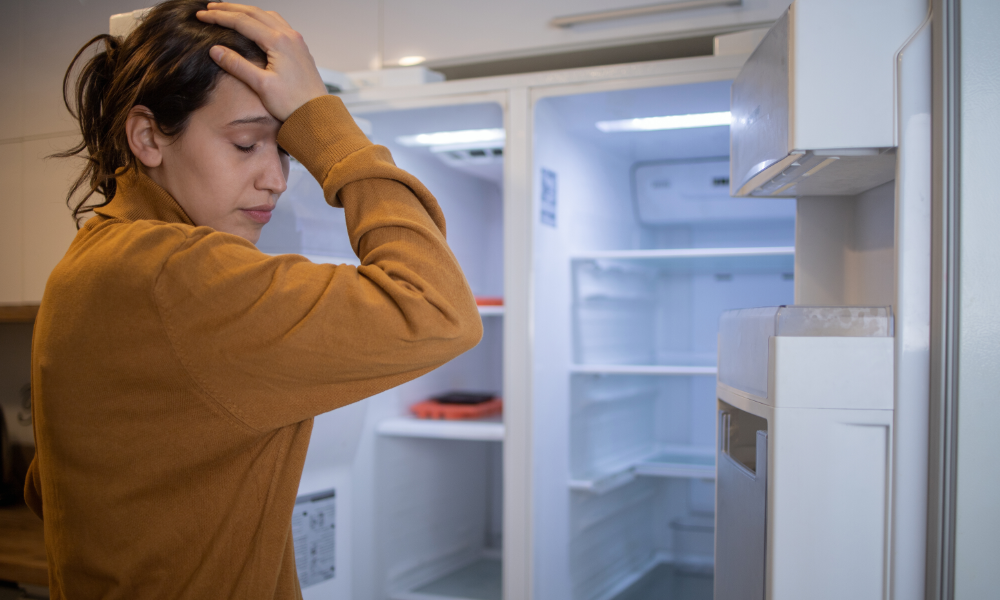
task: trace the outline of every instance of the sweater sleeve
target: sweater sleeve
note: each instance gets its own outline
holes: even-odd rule
[[[473,297],[459,265],[446,243],[444,215],[428,190],[411,175],[395,166],[387,149],[369,143],[338,98],[329,96],[314,100],[297,110],[282,127],[277,140],[319,180],[329,204],[344,207],[350,241],[362,264],[358,267],[314,264],[297,255],[267,256],[243,239],[204,228],[189,229],[164,262],[154,287],[155,301],[176,354],[200,389],[248,427],[262,432],[294,423],[383,391],[432,370],[478,344],[483,328]]]

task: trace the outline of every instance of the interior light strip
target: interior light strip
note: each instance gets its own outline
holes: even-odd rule
[[[597,122],[596,127],[603,132],[620,132],[643,131],[666,130],[731,125],[731,115],[730,111],[720,112],[639,118]]]
[[[396,142],[406,147],[429,146],[441,146],[455,144],[463,144],[505,141],[505,130],[501,128],[494,129],[482,129],[451,131],[428,133],[396,137]]]

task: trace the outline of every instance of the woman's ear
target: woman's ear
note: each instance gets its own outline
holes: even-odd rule
[[[126,122],[126,134],[129,146],[134,156],[145,166],[149,168],[158,167],[162,161],[162,146],[163,138],[159,133],[156,123],[149,109],[138,104],[130,110]]]

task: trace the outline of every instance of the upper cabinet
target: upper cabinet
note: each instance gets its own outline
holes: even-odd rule
[[[408,0],[384,0],[384,65],[395,66],[403,57],[422,56],[432,66],[496,60],[530,55],[571,51],[602,46],[625,45],[639,42],[707,34],[772,24],[789,5],[789,0],[690,0],[655,3],[639,0],[513,0],[504,3],[460,0],[437,0],[431,4]]]

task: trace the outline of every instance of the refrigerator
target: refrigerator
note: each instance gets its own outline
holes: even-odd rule
[[[523,598],[711,598],[713,565],[716,332],[719,315],[729,309],[794,302],[795,199],[733,199],[729,192],[729,127],[723,124],[662,130],[604,131],[597,124],[630,118],[724,113],[729,110],[731,83],[747,56],[739,54],[353,92],[342,97],[375,142],[389,146],[398,165],[416,175],[438,197],[448,223],[448,238],[476,296],[503,297],[503,306],[483,306],[484,339],[476,349],[426,376],[350,407],[318,417],[300,489],[300,528],[325,509],[328,542],[304,532],[296,549],[305,598],[390,598],[400,600]],[[345,236],[342,212],[325,205],[318,185],[294,163],[288,188],[258,245],[266,253],[300,253],[315,261],[357,264]],[[408,409],[416,402],[453,390],[497,393],[505,399],[502,418],[467,423],[415,419]]]
[[[827,97],[840,92],[848,105],[874,87],[890,96],[877,129],[888,141],[860,153],[839,145],[836,160],[820,146],[784,146],[785,155],[736,168],[734,86],[751,55],[720,55],[353,91],[340,95],[374,142],[389,147],[397,164],[417,176],[438,198],[448,223],[448,239],[477,296],[504,299],[481,307],[485,336],[478,347],[430,374],[374,397],[317,418],[293,521],[304,598],[423,600],[468,599],[621,600],[713,598],[716,561],[716,457],[719,446],[718,333],[724,311],[788,305],[888,306],[894,320],[892,386],[880,598],[916,597],[921,593],[926,446],[926,299],[929,282],[929,70],[925,5],[899,0],[871,10],[895,20],[898,44],[869,59],[881,65],[876,84],[861,86],[839,60],[841,87],[828,82]],[[315,261],[357,264],[345,234],[342,211],[327,206],[317,185],[301,167],[293,165],[289,185],[258,245],[265,253],[300,253]],[[503,416],[473,421],[422,420],[410,413],[413,404],[449,391],[479,391],[503,397]],[[811,49],[828,58],[854,44],[853,21],[840,22],[816,12],[816,0],[798,0],[799,15],[834,24]],[[802,183],[827,168],[831,179],[856,186],[827,192]],[[863,168],[840,177],[835,163]],[[815,116],[792,127],[807,134]],[[761,120],[752,108],[742,123]],[[815,515],[829,526],[835,516]]]

